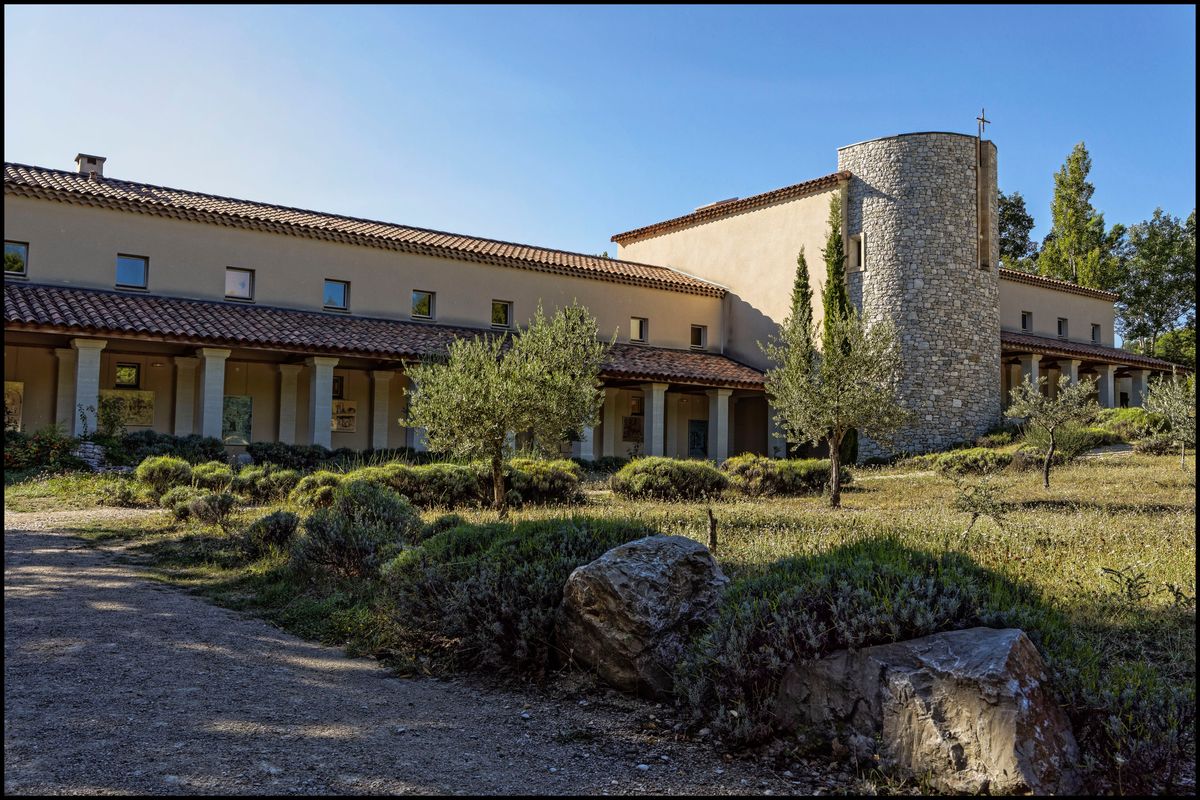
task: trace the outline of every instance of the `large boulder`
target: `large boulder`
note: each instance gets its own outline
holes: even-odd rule
[[[637,540],[610,550],[595,561],[575,569],[566,583],[556,631],[558,647],[573,659],[595,670],[607,682],[618,689],[650,696],[670,695],[673,685],[673,670],[692,634],[712,620],[720,594],[728,581],[705,546],[687,537],[658,535]]]
[[[785,724],[843,738],[860,756],[876,755],[884,768],[925,779],[939,791],[962,794],[1071,793],[1079,786],[1075,769],[1079,751],[1068,720],[1053,698],[1044,661],[1028,637],[1018,629],[975,628],[936,634],[912,640],[853,651],[839,651],[821,659],[789,667],[781,686],[778,710]]]

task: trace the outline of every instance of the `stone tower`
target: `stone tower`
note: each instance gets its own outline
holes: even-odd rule
[[[1000,367],[998,199],[995,144],[972,136],[949,133],[914,133],[872,140],[838,149],[838,168],[852,173],[846,197],[850,295],[868,320],[890,319],[899,332],[904,365],[900,388],[906,406],[916,415],[915,425],[900,434],[893,449],[899,453],[935,450],[975,437],[1000,421]],[[859,457],[883,454],[877,444],[864,440]],[[861,265],[854,253],[861,252]]]

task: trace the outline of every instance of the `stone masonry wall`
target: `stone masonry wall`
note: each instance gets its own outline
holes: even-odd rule
[[[838,168],[853,173],[848,195],[848,237],[865,232],[865,271],[849,275],[852,295],[869,321],[890,319],[898,329],[905,364],[900,386],[905,405],[916,415],[915,425],[899,434],[893,452],[920,452],[937,450],[981,434],[1000,420],[1001,406],[999,379],[1000,353],[998,295],[998,203],[995,146],[986,140],[985,190],[991,207],[991,250],[984,270],[977,261],[976,137],[944,133],[920,133],[871,141],[839,149]],[[888,453],[864,437],[860,446],[860,459]]]

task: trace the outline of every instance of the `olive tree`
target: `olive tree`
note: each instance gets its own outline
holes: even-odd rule
[[[1066,374],[1060,375],[1053,396],[1043,392],[1043,387],[1047,382],[1046,377],[1039,377],[1034,384],[1027,375],[1021,384],[1012,388],[1010,392],[1010,405],[1006,412],[1009,418],[1024,418],[1024,425],[1045,431],[1049,442],[1043,465],[1043,483],[1045,488],[1049,489],[1051,468],[1057,445],[1057,437],[1066,426],[1090,422],[1099,411],[1099,405],[1091,398],[1096,390],[1095,379],[1080,380],[1073,383]]]
[[[1163,377],[1150,382],[1149,391],[1144,403],[1145,410],[1160,415],[1168,422],[1167,436],[1180,447],[1181,469],[1186,469],[1185,452],[1187,447],[1195,448],[1196,436],[1196,395],[1194,374],[1183,377],[1174,374],[1169,378]]]
[[[888,322],[869,324],[852,308],[848,313],[827,317],[821,333],[804,329],[794,314],[781,327],[779,334],[761,348],[777,366],[767,371],[765,385],[770,402],[777,412],[775,419],[790,441],[807,441],[814,445],[825,441],[831,462],[830,507],[840,507],[842,475],[840,448],[847,434],[856,428],[885,446],[899,429],[908,424],[911,415],[902,407],[898,387],[902,363],[896,329]]]
[[[597,322],[584,307],[572,304],[547,318],[540,307],[526,330],[498,336],[486,335],[453,341],[444,358],[428,359],[408,371],[415,387],[409,391],[408,426],[424,428],[429,450],[458,457],[487,460],[491,468],[494,506],[504,517],[507,512],[503,465],[517,433],[529,433],[535,447],[545,452],[555,449],[566,439],[578,439],[584,426],[596,425],[603,399],[598,376],[609,346],[597,339]]]

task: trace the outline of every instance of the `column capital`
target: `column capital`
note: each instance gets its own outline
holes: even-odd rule
[[[197,367],[200,362],[200,358],[189,356],[176,356],[172,358],[176,366],[186,369],[193,369]]]
[[[1023,354],[1018,357],[1022,360],[1029,360],[1035,363],[1039,362],[1043,356],[1040,354],[1032,353],[1030,354]]]
[[[228,358],[232,350],[225,348],[199,348],[196,352],[199,357],[206,359],[210,359],[223,360]]]
[[[73,348],[55,348],[54,352],[57,358],[73,358],[76,354],[76,350]]]
[[[298,375],[303,366],[302,364],[294,364],[286,363],[277,365],[279,371],[281,375],[294,377]]]
[[[1117,369],[1117,365],[1111,364],[1096,364],[1094,367],[1098,372],[1111,373]]]
[[[669,386],[667,383],[662,383],[652,382],[650,383],[641,384],[641,389],[645,392],[660,392],[665,393]]]
[[[386,369],[382,370],[372,370],[370,373],[373,380],[380,382],[390,381],[396,374],[394,370]]]
[[[328,357],[314,356],[305,359],[304,364],[311,367],[336,367],[340,359],[337,357]]]
[[[729,389],[719,389],[710,389],[706,390],[706,395],[710,397],[731,397],[733,390]]]
[[[107,344],[107,340],[82,338],[73,338],[70,343],[72,348],[76,350],[91,350],[98,351],[104,349]]]

